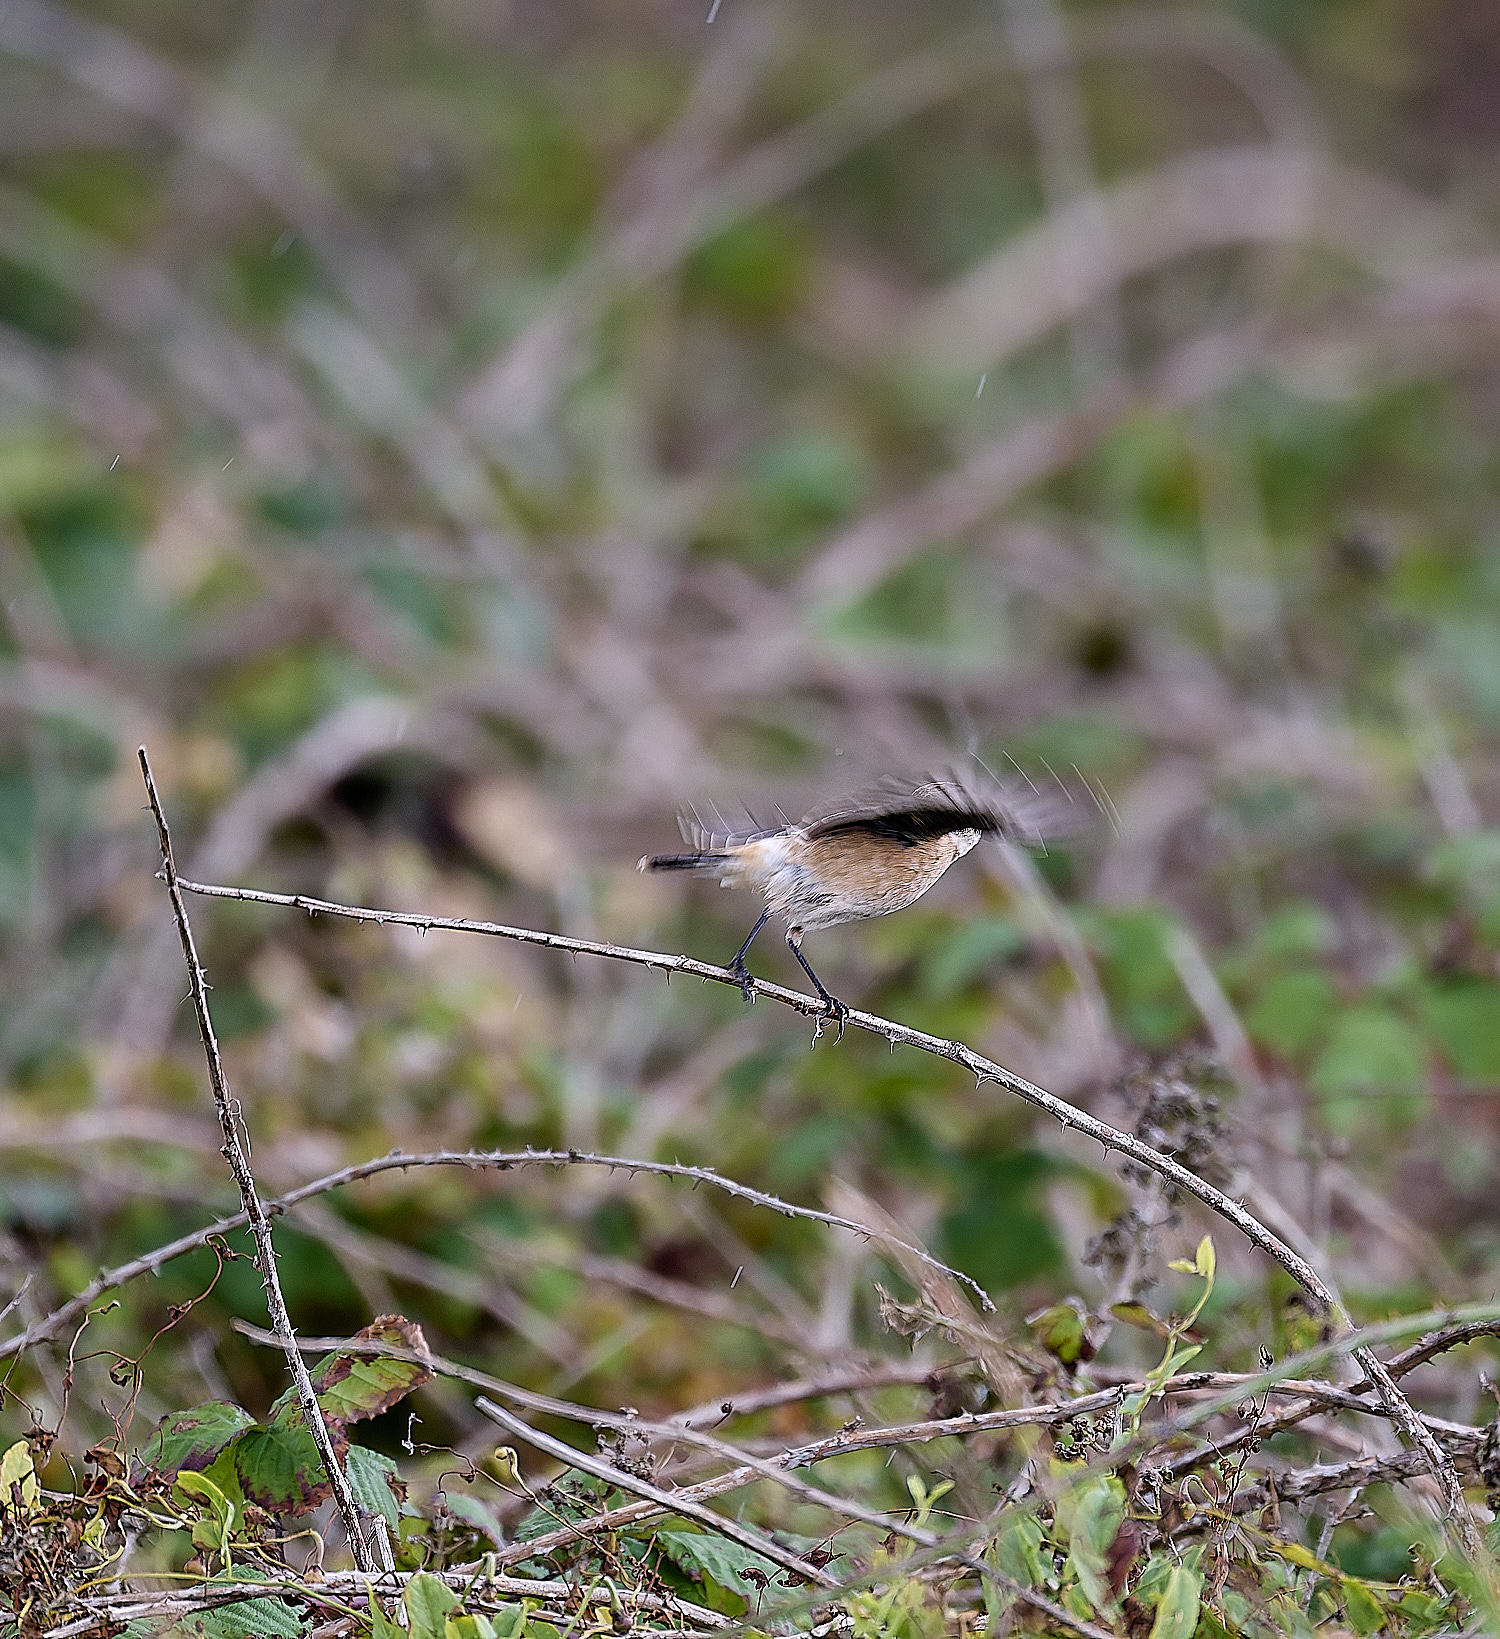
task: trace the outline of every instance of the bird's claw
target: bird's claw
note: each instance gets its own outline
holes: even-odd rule
[[[842,1041],[849,1012],[847,1005],[833,997],[825,994],[824,998],[825,1006],[821,1013],[815,1016],[814,1044],[820,1038],[825,1022],[836,1021],[837,1025],[836,1045]]]
[[[742,962],[736,962],[732,963],[729,970],[737,980],[740,986],[746,1004],[753,1005],[755,998],[754,979]]]

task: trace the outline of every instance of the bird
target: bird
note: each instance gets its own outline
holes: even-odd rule
[[[980,787],[955,774],[915,778],[891,777],[871,789],[835,801],[775,828],[713,834],[694,818],[678,822],[691,851],[643,856],[640,871],[717,874],[721,887],[754,889],[764,896],[765,908],[728,966],[739,981],[747,1003],[753,1001],[753,981],[744,961],[758,934],[773,917],[785,920],[787,945],[823,1000],[825,1017],[836,1022],[841,1040],[849,1008],[828,991],[801,950],[805,933],[891,913],[910,906],[986,836],[1040,845],[1056,803],[1033,790],[1026,794],[997,780]]]

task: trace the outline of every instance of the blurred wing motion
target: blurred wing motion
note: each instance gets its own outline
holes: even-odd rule
[[[865,791],[816,809],[804,817],[797,828],[810,840],[859,834],[911,846],[959,831],[971,830],[1035,848],[1078,835],[1088,828],[1088,815],[1082,804],[1060,783],[1055,794],[1019,782],[975,781],[952,773],[915,779],[891,778]]]
[[[1078,836],[1088,829],[1090,816],[1083,802],[1058,781],[1056,792],[1040,790],[1028,783],[972,780],[953,774],[916,777],[891,777],[861,792],[820,805],[795,822],[785,819],[776,827],[710,829],[694,810],[679,816],[679,826],[689,851],[646,857],[640,867],[659,871],[711,869],[732,859],[753,844],[782,837],[806,843],[866,837],[873,842],[915,847],[955,833],[974,832],[1033,847]]]

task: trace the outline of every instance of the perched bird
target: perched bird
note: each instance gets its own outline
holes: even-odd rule
[[[995,784],[978,790],[955,776],[914,781],[890,780],[870,792],[844,799],[779,827],[716,836],[695,820],[681,824],[692,851],[643,857],[640,870],[717,873],[721,887],[755,889],[763,895],[767,906],[728,966],[739,978],[747,1001],[754,999],[745,958],[758,933],[773,916],[786,920],[786,942],[842,1031],[848,1008],[829,993],[801,951],[804,933],[905,909],[933,886],[949,867],[988,835],[1029,843],[1042,842],[1042,826],[1056,806],[1050,799]]]

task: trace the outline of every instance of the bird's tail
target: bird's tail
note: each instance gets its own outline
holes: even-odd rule
[[[656,871],[685,871],[718,869],[733,856],[723,852],[699,851],[695,852],[646,856],[639,862],[638,869]]]

